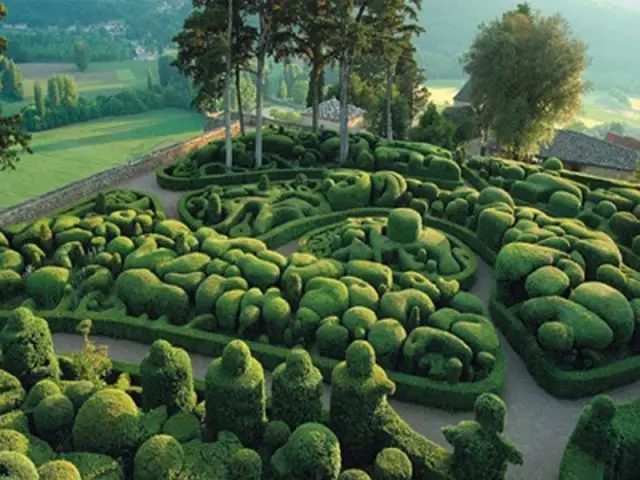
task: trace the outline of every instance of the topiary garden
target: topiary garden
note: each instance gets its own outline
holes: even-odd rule
[[[179,219],[168,219],[154,196],[129,190],[111,190],[37,220],[0,229],[0,317],[6,326],[0,336],[7,390],[5,416],[23,407],[27,419],[15,430],[53,445],[56,463],[44,470],[73,478],[70,463],[82,474],[94,463],[119,478],[299,478],[448,479],[505,478],[507,465],[523,463],[522,454],[503,434],[506,410],[499,397],[507,368],[498,330],[504,335],[540,386],[560,399],[591,396],[640,378],[640,197],[636,185],[567,171],[557,158],[536,166],[495,158],[463,157],[426,144],[385,141],[365,133],[351,135],[349,162],[337,165],[338,136],[280,129],[265,132],[263,168],[252,169],[252,135],[234,139],[234,169],[224,170],[223,142],[216,142],[155,173],[162,188],[187,191],[178,203]],[[95,333],[154,345],[136,371],[136,381],[109,378],[99,385],[78,376],[72,357],[57,358],[49,331],[72,332],[88,317]],[[564,456],[603,463],[603,476],[577,477],[581,461],[563,461],[562,474],[574,478],[623,478],[637,456],[633,432],[616,433],[603,400],[582,418]],[[476,420],[443,430],[453,453],[416,434],[386,402],[390,394],[402,400],[452,410],[475,410]],[[477,280],[478,257],[494,267],[490,319],[481,300],[469,292]],[[203,384],[194,383],[188,352],[215,357]],[[607,458],[599,458],[589,434],[608,439]],[[22,450],[7,469],[39,464]],[[331,405],[327,414],[320,401],[323,380],[331,385]],[[105,416],[111,427],[104,437],[90,427]],[[270,398],[267,393],[264,370],[274,372]],[[621,449],[626,452],[614,468],[605,463]],[[198,457],[212,460],[197,475]]]

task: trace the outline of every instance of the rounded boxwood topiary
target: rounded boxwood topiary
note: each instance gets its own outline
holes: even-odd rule
[[[29,296],[34,299],[37,305],[44,308],[53,308],[58,305],[63,296],[65,288],[68,283],[70,273],[69,269],[56,266],[45,266],[33,272],[26,280],[26,290]]]
[[[563,162],[559,159],[555,157],[549,157],[543,162],[542,166],[544,170],[557,171],[561,171],[564,167]]]
[[[537,337],[540,344],[545,350],[556,352],[566,352],[570,351],[574,344],[574,339],[575,341],[573,330],[563,323],[553,321],[544,323],[538,330]]]
[[[269,452],[273,452],[284,445],[285,445],[291,435],[291,429],[283,420],[272,420],[267,423],[264,432],[263,442]]]
[[[260,455],[252,449],[243,448],[236,451],[231,458],[231,461],[229,467],[229,476],[230,480],[261,480],[263,467]]]
[[[38,472],[40,480],[82,480],[80,473],[74,464],[65,460],[54,460],[44,464],[38,468]]]
[[[393,241],[404,244],[411,243],[417,241],[422,230],[422,218],[416,211],[408,208],[397,208],[392,211],[388,217],[387,236]]]
[[[98,390],[98,386],[87,380],[81,380],[77,381],[66,382],[64,388],[63,392],[71,401],[76,411],[78,411],[83,404]]]
[[[96,393],[80,408],[76,417],[72,431],[74,445],[78,451],[98,453],[114,457],[125,457],[133,455],[141,439],[140,417],[138,407],[130,396],[122,390],[107,388]]]
[[[46,440],[55,444],[67,438],[71,432],[74,420],[75,410],[73,404],[70,399],[61,394],[55,394],[47,397],[40,401],[34,410],[33,415],[36,430],[39,436]]]
[[[378,321],[371,328],[368,336],[368,340],[374,350],[379,363],[387,368],[394,368],[397,355],[407,335],[406,330],[398,320],[389,318]]]
[[[167,406],[168,412],[172,414],[180,410],[190,411],[195,407],[197,399],[194,387],[191,360],[188,354],[185,350],[173,347],[167,340],[156,340],[152,345],[149,351],[140,364],[140,377],[142,389],[142,408],[147,411],[163,405]]]
[[[594,209],[595,213],[607,219],[614,215],[618,210],[618,209],[614,203],[608,200],[601,200]]]
[[[320,421],[322,416],[322,403],[321,398],[323,390],[323,378],[321,372],[313,364],[311,357],[307,351],[299,347],[290,351],[284,364],[279,365],[274,371],[272,377],[272,401],[271,418],[275,420],[282,420],[293,430],[303,423]]]
[[[7,323],[0,333],[0,348],[3,354],[2,359],[2,367],[7,371],[18,378],[25,388],[30,388],[41,380],[47,378],[58,381],[60,374],[58,361],[54,348],[52,337],[47,323],[43,318],[37,317],[27,308],[21,307],[14,310],[10,315]]]
[[[134,459],[134,467],[133,480],[171,480],[177,477],[183,466],[184,460],[184,452],[182,446],[172,437],[168,435],[155,435],[143,443],[138,450]]]
[[[412,463],[406,454],[401,450],[397,448],[384,448],[376,457],[374,468],[373,480],[411,480],[413,475]]]
[[[14,452],[8,452],[0,452],[0,471],[3,477],[12,480],[38,480],[39,478],[38,472],[35,465],[29,458],[22,454]]]
[[[371,480],[371,478],[365,471],[357,469],[349,469],[342,472],[337,480]]]
[[[247,345],[240,340],[233,340],[224,348],[222,357],[213,361],[207,369],[205,380],[206,429],[209,436],[215,438],[219,432],[225,430],[235,433],[245,446],[255,445],[261,437],[264,422],[266,418],[266,392],[264,372],[261,364],[253,357]]]
[[[29,440],[21,433],[15,430],[2,428],[4,429],[0,429],[0,452],[8,451],[15,452],[27,455],[29,448]]]
[[[306,423],[297,428],[293,433],[287,443],[274,454],[271,459],[271,464],[276,474],[283,478],[293,478],[297,479],[308,478],[328,480],[337,480],[341,469],[341,461],[340,444],[334,433],[324,425],[316,423]]]
[[[58,385],[54,381],[47,379],[40,381],[31,388],[28,393],[22,408],[25,412],[32,412],[42,400],[50,396],[62,394]]]

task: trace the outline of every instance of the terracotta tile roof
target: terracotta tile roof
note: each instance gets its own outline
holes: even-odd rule
[[[551,144],[542,146],[539,156],[543,158],[556,157],[566,162],[582,165],[588,165],[627,171],[633,171],[640,156],[638,152],[585,134],[567,130],[558,130],[554,139]]]
[[[608,132],[606,136],[606,140],[611,143],[628,148],[636,151],[640,151],[640,139],[635,138],[633,137],[617,135],[616,133]]]

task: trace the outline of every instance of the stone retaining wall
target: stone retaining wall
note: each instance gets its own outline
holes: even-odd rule
[[[4,210],[0,210],[0,227],[35,219],[72,203],[77,202],[104,189],[113,188],[122,182],[151,171],[158,167],[167,165],[214,140],[224,137],[224,128],[219,128],[181,143],[176,143],[164,148],[145,154],[127,162],[108,169],[81,180],[69,184]],[[233,126],[233,135],[238,134],[240,125],[236,122]]]

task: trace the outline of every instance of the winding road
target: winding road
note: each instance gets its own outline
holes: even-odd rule
[[[507,364],[506,386],[502,396],[508,407],[506,433],[518,446],[524,454],[524,466],[510,466],[507,476],[508,480],[552,480],[557,478],[560,464],[566,442],[578,419],[582,408],[589,402],[590,398],[579,400],[559,400],[548,394],[536,384],[527,371],[524,364],[505,339],[501,336]],[[441,433],[441,427],[474,417],[472,413],[451,413],[391,399],[391,403],[399,413],[415,430],[441,445],[449,447]],[[176,202],[184,192],[172,192],[161,189],[155,182],[155,174],[151,172],[121,184],[117,188],[131,188],[151,193],[157,196],[163,204],[168,217],[177,218]],[[132,363],[139,363],[149,349],[148,345],[103,337],[92,337],[96,343],[108,346],[110,357],[115,360]],[[493,269],[479,258],[477,281],[471,292],[480,297],[488,308],[491,287],[493,282]],[[57,351],[64,354],[82,349],[82,340],[79,336],[67,334],[54,334]],[[617,402],[625,402],[640,396],[640,382],[606,392]],[[213,359],[195,354],[191,354],[194,376],[203,380],[206,368]],[[279,249],[283,254],[290,253],[296,248],[290,244]],[[329,389],[326,385],[324,400],[328,407]],[[269,389],[271,378],[267,378]]]

